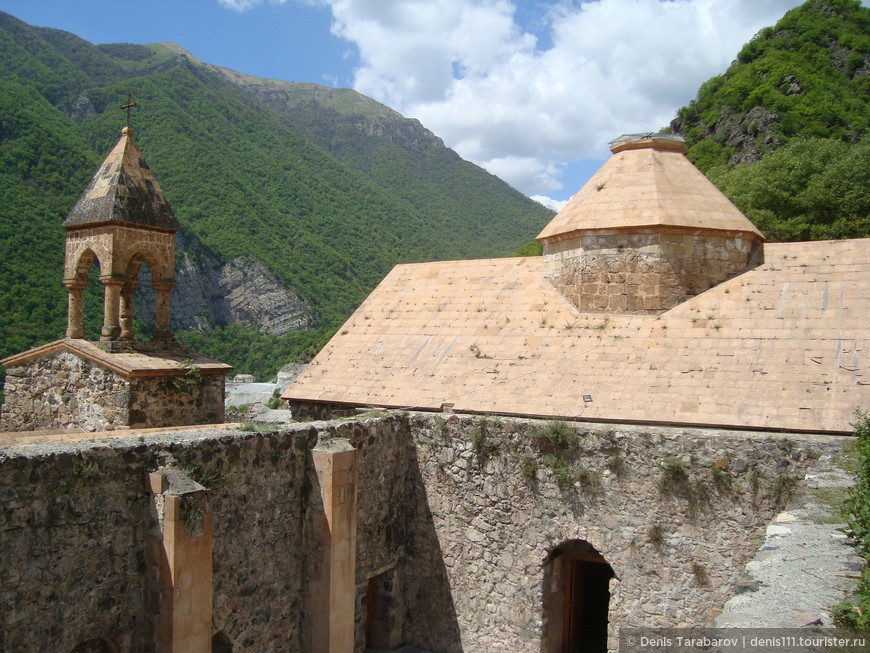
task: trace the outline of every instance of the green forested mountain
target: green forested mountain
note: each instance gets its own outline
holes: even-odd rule
[[[853,0],[811,0],[788,12],[775,26],[762,29],[740,52],[728,71],[703,83],[694,101],[680,110],[670,127],[687,140],[689,158],[772,240],[802,240],[870,236],[870,145],[865,138],[870,130],[870,9]]]
[[[178,333],[180,338],[249,372],[269,374],[288,357],[312,348],[341,323],[397,262],[506,255],[532,237],[553,214],[476,166],[462,160],[422,126],[353,91],[256,79],[199,62],[175,45],[94,45],[63,31],[33,27],[0,12],[0,306],[0,357],[64,335],[67,291],[61,285],[64,234],[60,224],[119,135],[124,117],[118,106],[129,91],[141,108],[132,113],[136,138],[195,249],[190,260],[256,260],[311,308],[310,329],[268,336],[244,324],[224,324],[213,314],[204,321],[213,328],[200,333]],[[87,307],[94,336],[101,310],[98,283],[91,285]]]

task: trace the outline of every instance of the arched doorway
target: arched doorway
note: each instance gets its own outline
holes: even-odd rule
[[[616,576],[611,566],[593,546],[582,540],[572,540],[562,544],[551,552],[544,561],[544,604],[543,608],[544,642],[543,650],[549,653],[606,653],[610,594],[609,583]]]
[[[112,649],[104,639],[97,638],[91,639],[81,643],[72,649],[70,653],[113,653]]]
[[[222,632],[218,632],[213,635],[212,639],[211,652],[214,653],[233,653],[233,646],[232,642],[226,634]]]

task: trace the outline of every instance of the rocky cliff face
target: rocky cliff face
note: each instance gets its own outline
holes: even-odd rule
[[[215,326],[235,323],[257,327],[266,332],[278,335],[309,326],[313,316],[306,301],[285,287],[282,281],[257,260],[238,258],[225,264],[192,237],[179,232],[177,239],[176,270],[176,286],[172,294],[172,313],[171,324],[173,329],[204,330]],[[153,314],[154,294],[150,284],[150,274],[146,266],[143,270],[134,303],[135,314],[149,322]]]
[[[308,306],[299,296],[289,292],[275,276],[270,274],[266,267],[258,261],[237,258],[221,268],[219,283],[231,316],[231,322],[259,326],[263,331],[277,335],[293,330],[304,328],[309,324],[311,316]]]
[[[738,112],[733,107],[726,105],[721,108],[720,117],[712,127],[708,127],[704,137],[732,149],[736,152],[728,159],[731,165],[756,162],[763,156],[763,149],[776,148],[784,143],[780,133],[780,115],[762,106],[757,106],[745,113]],[[688,125],[679,117],[670,122],[671,130],[679,134],[685,133]]]

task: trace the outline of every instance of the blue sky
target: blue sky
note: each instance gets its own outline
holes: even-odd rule
[[[678,108],[691,100],[701,82],[724,71],[744,43],[761,28],[774,23],[801,0],[139,0],[0,0],[0,8],[30,24],[67,30],[93,43],[174,41],[204,61],[257,76],[353,88],[420,121],[465,158],[480,164],[527,194],[543,200],[566,201],[608,157],[607,142],[622,133],[656,130],[668,124]]]

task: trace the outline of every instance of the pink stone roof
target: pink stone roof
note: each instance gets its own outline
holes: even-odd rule
[[[543,277],[541,257],[431,263],[396,266],[283,396],[291,400],[437,410],[444,402],[454,404],[455,410],[604,420],[821,431],[849,431],[856,410],[870,407],[870,239],[765,245],[764,264],[689,300],[658,317],[577,312]]]
[[[682,143],[652,138],[616,144],[613,148],[613,154],[598,171],[538,235],[538,240],[544,241],[564,239],[583,231],[609,229],[669,228],[688,231],[705,230],[745,233],[753,238],[764,239],[760,231],[682,154],[685,150]]]
[[[145,352],[135,351],[108,352],[89,341],[78,339],[65,339],[52,342],[0,360],[0,364],[6,367],[13,367],[42,357],[60,352],[69,352],[92,363],[128,378],[133,377],[182,375],[187,373],[192,365],[198,367],[202,375],[221,374],[227,375],[233,368],[229,365],[213,360],[195,352],[180,348]]]

